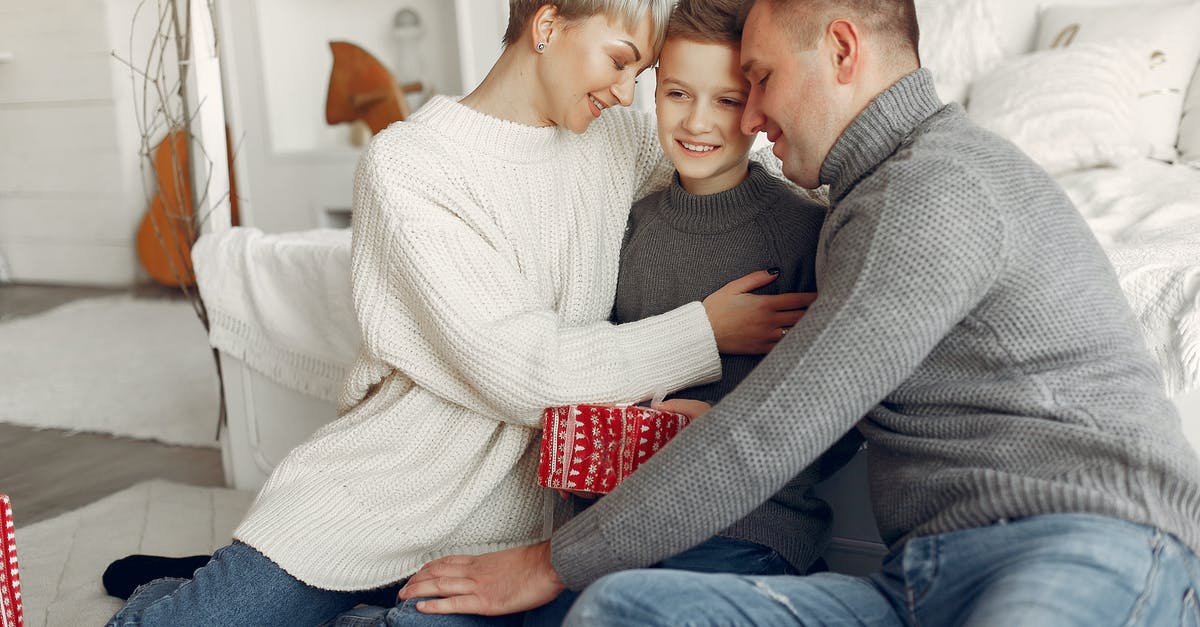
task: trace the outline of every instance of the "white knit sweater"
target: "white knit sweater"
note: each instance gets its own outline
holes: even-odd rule
[[[291,452],[270,477],[235,535],[311,586],[334,590],[372,589],[403,579],[433,557],[505,549],[546,537],[547,510],[555,500],[536,484],[537,446],[543,407],[586,401],[624,403],[648,398],[658,386],[673,390],[716,379],[721,374],[717,350],[703,307],[696,302],[659,316],[616,327],[607,323],[614,296],[620,245],[631,201],[665,185],[672,170],[657,146],[652,118],[624,109],[609,109],[581,136],[556,128],[533,128],[489,117],[441,96],[378,135],[360,161],[355,181],[352,256],[353,299],[364,342],[342,398],[343,415]]]

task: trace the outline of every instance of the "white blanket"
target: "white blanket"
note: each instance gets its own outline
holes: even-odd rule
[[[202,238],[193,253],[200,289],[212,317],[211,344],[287,387],[334,403],[344,378],[358,351],[359,337],[350,299],[349,232],[328,229],[268,236],[253,228],[239,228]],[[1119,169],[1095,169],[1063,176],[1060,181],[1080,209],[1105,248],[1165,377],[1168,394],[1174,397],[1200,388],[1200,170],[1164,164],[1147,159]]]
[[[254,228],[238,228],[201,237],[192,253],[199,289],[210,315],[210,345],[244,361],[247,365],[286,387],[331,402],[335,402],[359,348],[359,335],[350,295],[349,230],[322,229],[269,236]]]

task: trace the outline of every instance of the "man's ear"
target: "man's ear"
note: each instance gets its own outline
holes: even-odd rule
[[[861,33],[854,23],[845,19],[837,19],[830,23],[826,32],[827,41],[831,47],[831,54],[835,67],[837,80],[841,84],[847,84],[853,81],[860,69]]]
[[[534,15],[530,25],[532,38],[532,45],[535,47],[541,43],[549,44],[551,40],[555,35],[561,24],[557,6],[550,4],[545,4],[539,8]]]

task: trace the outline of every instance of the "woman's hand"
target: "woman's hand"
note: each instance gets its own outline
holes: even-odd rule
[[[703,401],[688,399],[670,399],[654,405],[651,407],[654,409],[682,414],[688,418],[689,422],[694,420],[711,409],[712,405]]]
[[[804,314],[806,308],[816,300],[817,293],[788,293],[776,295],[758,295],[749,293],[777,279],[778,270],[755,272],[730,282],[702,301],[714,333],[719,351],[726,354],[764,354],[770,351],[774,346]]]

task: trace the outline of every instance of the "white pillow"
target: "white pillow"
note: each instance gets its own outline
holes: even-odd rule
[[[965,102],[969,85],[975,78],[995,66],[1004,56],[998,37],[988,0],[916,0],[915,5],[920,33],[919,51],[922,66],[931,71],[939,97],[945,102]]]
[[[1180,153],[1179,161],[1200,168],[1200,66],[1199,64],[1191,81],[1189,91],[1185,98],[1183,115],[1180,123],[1177,147]]]
[[[1147,72],[1144,46],[1123,42],[1112,44],[1078,44],[1067,48],[1035,52],[1009,59],[972,84],[967,114],[978,124],[1012,141],[1051,174],[1104,165],[1119,165],[1148,155],[1149,145],[1140,135],[1135,115],[1138,92]]]
[[[1043,10],[1039,22],[1037,49],[1088,43],[1104,43],[1124,38],[1135,38],[1147,42],[1150,51],[1145,60],[1151,69],[1139,91],[1138,118],[1144,135],[1152,144],[1154,158],[1170,161],[1177,157],[1176,145],[1185,94],[1200,56],[1200,0],[1167,4],[1138,2],[1119,6],[1058,6]]]

